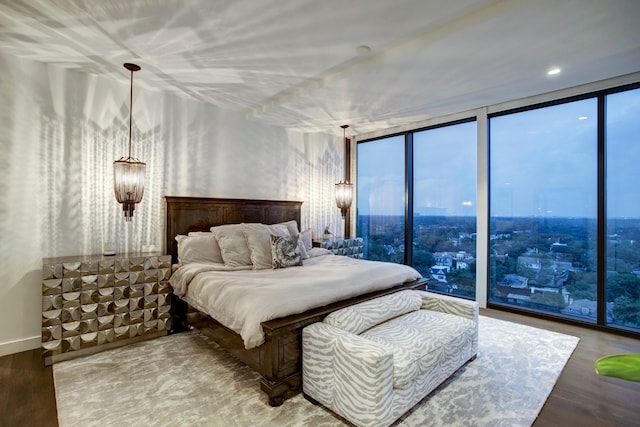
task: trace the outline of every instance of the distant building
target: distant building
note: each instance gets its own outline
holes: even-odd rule
[[[567,249],[568,247],[568,245],[563,243],[555,242],[554,244],[553,242],[550,248],[550,252],[559,251],[563,251]]]
[[[465,269],[469,268],[469,264],[475,261],[474,256],[470,254],[465,251],[459,251],[455,252],[437,252],[433,254],[436,262],[436,265],[449,267],[451,269]]]
[[[445,265],[435,265],[429,268],[429,270],[432,278],[439,282],[443,283],[447,283],[446,276],[446,274],[450,272],[450,267]]]
[[[541,271],[542,267],[541,259],[536,257],[526,256],[519,256],[517,259],[517,267],[523,267],[537,271]]]
[[[490,236],[490,240],[506,240],[511,239],[511,234],[509,233],[500,233],[496,234],[491,234]]]
[[[516,288],[520,289],[528,287],[528,278],[519,275],[513,274],[506,274],[503,279],[498,282],[498,285],[511,288]]]
[[[544,294],[549,293],[556,293],[560,292],[563,297],[565,304],[569,304],[570,300],[570,293],[564,289],[564,287],[560,289],[556,287],[547,287],[535,286],[531,286],[530,289],[532,294],[536,293],[540,293]]]

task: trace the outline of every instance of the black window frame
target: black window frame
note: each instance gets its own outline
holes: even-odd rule
[[[607,257],[606,246],[606,226],[607,222],[606,203],[606,99],[607,95],[633,90],[640,88],[640,82],[599,90],[586,93],[528,105],[487,114],[487,158],[490,163],[491,156],[491,142],[490,137],[491,119],[497,117],[554,106],[587,99],[597,99],[597,216],[597,269],[597,311],[596,322],[592,323],[562,316],[557,316],[550,312],[543,312],[490,301],[491,283],[491,257],[487,256],[487,275],[486,280],[487,308],[516,313],[538,318],[615,333],[640,339],[640,332],[621,326],[612,326],[606,323],[606,261]],[[491,211],[491,173],[487,177],[487,229],[490,233]],[[486,250],[490,255],[491,242],[488,238]]]
[[[414,197],[413,190],[413,160],[414,156],[413,147],[413,134],[415,133],[467,123],[478,121],[476,116],[469,116],[461,119],[413,129],[401,132],[391,133],[383,136],[357,141],[357,145],[379,140],[400,136],[404,136],[405,148],[405,180],[404,184],[405,190],[404,205],[404,245],[405,249],[404,254],[404,264],[412,266],[413,252],[413,222],[414,208],[413,201]],[[454,295],[459,298],[475,300],[464,296]],[[358,216],[357,203],[356,205],[356,219]],[[356,220],[356,235],[358,233]],[[446,295],[451,294],[442,293]],[[441,292],[433,291],[437,293]]]

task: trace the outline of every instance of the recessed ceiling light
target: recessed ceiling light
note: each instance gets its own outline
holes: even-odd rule
[[[549,75],[555,75],[560,73],[561,71],[561,69],[557,67],[555,67],[550,69],[549,69],[547,73]]]

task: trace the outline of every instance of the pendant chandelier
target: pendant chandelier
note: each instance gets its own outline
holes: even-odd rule
[[[142,201],[144,190],[144,184],[146,165],[147,164],[131,156],[132,136],[132,113],[133,91],[133,72],[141,70],[140,66],[130,63],[125,63],[124,67],[131,72],[130,91],[130,109],[129,132],[129,148],[128,157],[123,157],[118,160],[114,161],[114,188],[117,201],[122,204],[125,218],[127,222],[131,221],[136,204]]]
[[[345,152],[345,173],[346,177],[344,181],[341,181],[335,184],[336,188],[336,194],[335,192],[337,206],[341,211],[343,217],[346,217],[346,214],[351,205],[352,201],[353,193],[353,186],[348,180],[348,154],[346,149]],[[343,140],[346,145],[346,129],[349,125],[342,125],[343,133]]]

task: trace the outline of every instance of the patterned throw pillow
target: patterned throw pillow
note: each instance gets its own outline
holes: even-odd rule
[[[302,258],[298,246],[298,239],[296,238],[271,235],[272,259],[272,267],[275,269],[302,265]]]

